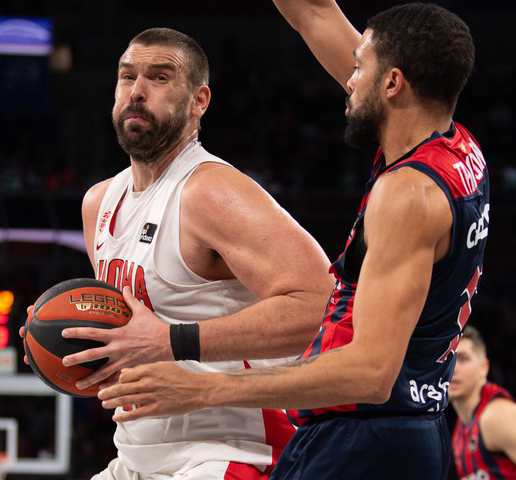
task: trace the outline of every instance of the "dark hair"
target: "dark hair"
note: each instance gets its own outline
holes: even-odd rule
[[[443,104],[450,113],[454,110],[458,97],[471,73],[474,64],[475,50],[472,38],[468,26],[456,15],[434,4],[411,3],[390,8],[372,17],[367,23],[367,27],[373,30],[372,38],[375,51],[379,60],[380,66],[384,72],[387,68],[396,67],[400,69],[421,101]]]
[[[152,28],[144,31],[135,36],[128,45],[139,44],[146,46],[155,45],[160,45],[179,48],[186,54],[187,58],[188,69],[187,76],[190,86],[196,86],[208,84],[209,80],[209,66],[207,56],[201,47],[194,39],[187,35],[172,29],[166,28]]]
[[[463,334],[462,339],[469,339],[472,343],[474,348],[482,352],[485,357],[486,353],[486,346],[484,341],[479,331],[475,327],[467,325],[464,330]]]

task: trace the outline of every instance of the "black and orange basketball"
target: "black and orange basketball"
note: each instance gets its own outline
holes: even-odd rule
[[[44,383],[57,391],[74,396],[85,397],[95,396],[98,390],[98,383],[84,390],[78,390],[75,385],[77,381],[93,372],[107,362],[106,358],[69,367],[65,367],[62,363],[63,357],[87,349],[103,346],[103,343],[91,340],[77,339],[67,339],[62,336],[62,330],[69,327],[89,327],[110,329],[125,325],[131,317],[131,311],[126,304],[120,291],[107,283],[93,279],[80,278],[64,281],[50,288],[38,298],[25,324],[24,348],[31,367]]]

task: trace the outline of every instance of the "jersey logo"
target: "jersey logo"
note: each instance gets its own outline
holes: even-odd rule
[[[478,447],[478,438],[476,435],[472,435],[468,440],[468,447],[470,451],[470,452],[474,452]]]
[[[152,241],[157,228],[157,224],[147,223],[143,226],[139,241],[145,243],[150,244]]]
[[[486,204],[480,218],[479,218],[478,222],[473,222],[469,228],[467,237],[466,242],[468,249],[475,247],[478,243],[480,241],[486,238],[488,234],[489,214],[490,205]]]
[[[105,241],[101,242],[103,243],[97,243],[96,248],[97,251],[104,245]]]
[[[108,220],[111,215],[111,211],[106,211],[103,215],[99,223],[99,232],[102,233],[106,225]]]

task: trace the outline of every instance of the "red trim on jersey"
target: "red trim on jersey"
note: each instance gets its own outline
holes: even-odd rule
[[[466,128],[455,122],[455,133],[451,139],[444,137],[438,137],[418,147],[415,152],[404,159],[389,166],[386,171],[397,168],[406,163],[417,162],[430,166],[445,182],[449,188],[453,198],[460,198],[475,194],[478,186],[484,178],[486,163],[478,144]]]
[[[127,193],[127,188],[122,195],[117,205],[111,218],[110,224],[109,227],[109,233],[110,233],[112,237],[114,233],[115,222],[118,212]]]
[[[256,467],[246,464],[238,463],[234,462],[230,462],[225,474],[224,480],[267,480],[270,475],[267,473],[261,473]]]
[[[295,429],[288,420],[284,412],[280,410],[263,409],[262,411],[265,430],[265,442],[272,447],[272,464],[265,469],[265,474],[270,474],[277,462],[279,457],[291,438],[295,432]]]
[[[284,411],[275,409],[262,409],[265,434],[265,443],[272,447],[272,461],[271,465],[267,466],[264,472],[264,476],[256,477],[257,479],[266,479],[276,465],[277,461],[283,450],[295,432],[295,429],[288,420]],[[248,362],[244,360],[243,362],[246,369],[252,368]],[[255,477],[227,477],[236,479],[245,478],[254,479]],[[260,473],[256,468],[252,467],[258,472]]]

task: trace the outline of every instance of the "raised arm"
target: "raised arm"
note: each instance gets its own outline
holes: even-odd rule
[[[103,405],[108,408],[129,403],[140,403],[141,407],[128,414],[115,416],[116,421],[130,420],[147,415],[176,414],[199,408],[226,405],[245,407],[280,408],[313,408],[352,403],[383,403],[389,398],[392,387],[399,373],[410,337],[422,311],[428,292],[434,262],[442,255],[439,251],[448,238],[452,222],[451,210],[444,194],[427,176],[410,169],[402,169],[380,179],[372,192],[365,216],[365,230],[367,250],[361,271],[355,299],[353,316],[354,334],[352,342],[345,346],[308,359],[297,361],[288,366],[232,373],[201,376],[185,372],[174,365],[144,366],[122,372],[119,384],[102,391],[99,396],[106,401]],[[393,336],[385,332],[397,332]]]
[[[299,32],[315,56],[322,65],[340,84],[347,91],[347,82],[352,75],[355,62],[353,52],[359,43],[361,35],[348,20],[334,0],[273,0],[278,9],[294,29]]]

